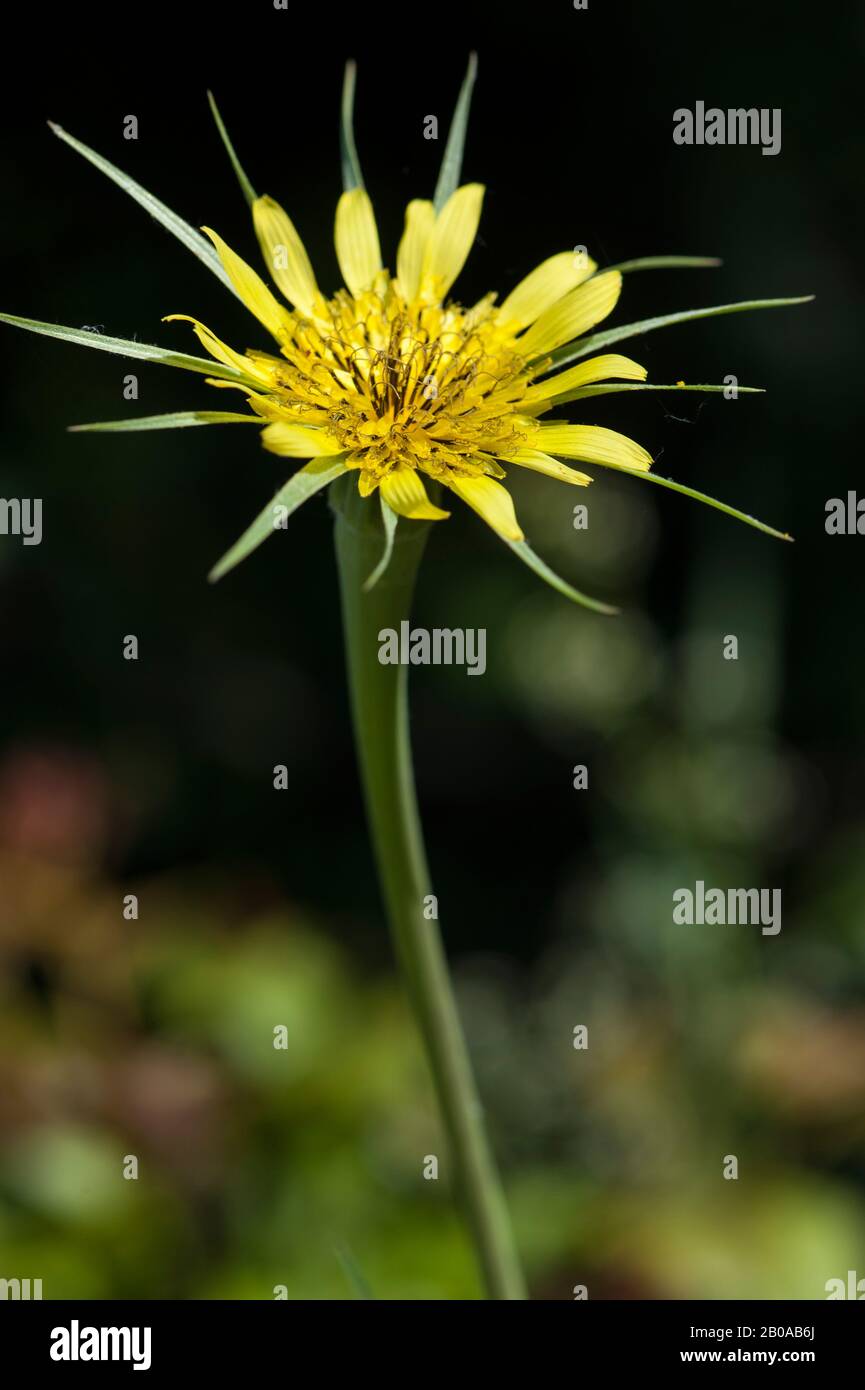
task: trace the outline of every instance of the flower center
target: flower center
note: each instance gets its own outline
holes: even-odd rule
[[[525,442],[514,413],[530,381],[511,334],[499,326],[491,297],[470,310],[404,301],[395,282],[382,273],[374,289],[355,299],[343,290],[324,306],[317,320],[297,319],[290,339],[281,349],[287,365],[279,364],[279,387],[287,405],[299,418],[325,427],[347,453],[347,466],[365,470],[377,480],[399,465],[418,468],[438,479],[454,472],[467,476],[502,472],[493,459]]]

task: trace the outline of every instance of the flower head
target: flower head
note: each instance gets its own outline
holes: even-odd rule
[[[189,319],[203,347],[220,363],[239,369],[250,408],[265,421],[263,443],[273,453],[296,458],[339,457],[343,469],[356,472],[362,497],[377,491],[397,515],[412,520],[437,520],[449,515],[429,499],[424,479],[439,483],[478,512],[505,540],[524,540],[504,478],[509,463],[582,487],[592,480],[560,459],[648,470],[652,459],[638,444],[606,428],[539,422],[563,392],[609,379],[644,381],[646,370],[623,356],[600,355],[556,376],[549,376],[552,351],[598,324],[616,304],[622,285],[621,273],[596,274],[597,265],[585,255],[566,252],[551,257],[523,280],[499,306],[493,293],[468,309],[451,298],[451,289],[475,241],[484,189],[473,183],[456,189],[437,215],[431,202],[410,202],[393,274],[383,267],[372,203],[363,187],[343,193],[336,210],[335,247],[346,288],[327,300],[319,289],[300,238],[284,210],[269,197],[253,203],[254,224],[267,263],[291,308],[280,303],[258,274],[212,231],[206,230],[237,293],[278,345],[278,353],[235,352],[199,321]]]
[[[593,395],[623,390],[724,391],[724,386],[649,386],[645,369],[630,358],[597,350],[660,326],[719,313],[804,302],[800,299],[754,301],[683,312],[590,334],[619,302],[623,272],[665,266],[718,264],[699,257],[655,257],[601,270],[582,248],[551,255],[500,300],[495,292],[466,307],[453,291],[477,235],[485,189],[477,183],[457,184],[475,65],[473,59],[456,108],[434,201],[410,201],[394,262],[384,266],[373,207],[361,177],[351,125],[354,70],[349,64],[343,103],[343,192],[336,209],[335,244],[344,287],[329,297],[320,288],[303,242],[288,214],[271,197],[257,197],[235,154],[211,97],[214,115],[250,207],[268,275],[282,297],[214,231],[203,227],[206,239],[106,160],[55,126],[55,131],[156,216],[240,298],[272,340],[270,348],[233,349],[196,318],[174,313],[167,321],[188,320],[210,360],[8,315],[6,321],[42,333],[203,373],[211,385],[245,394],[246,412],[204,410],[75,427],[80,430],[145,429],[216,423],[259,423],[269,452],[305,462],[215,568],[212,577],[223,575],[272,532],[276,507],[282,517],[341,475],[355,473],[361,498],[378,496],[389,540],[398,521],[437,521],[450,515],[443,505],[454,495],[480,515],[536,573],[573,599],[603,609],[554,575],[527,545],[506,484],[510,467],[523,468],[571,485],[587,486],[593,479],[572,463],[619,469],[699,499],[776,536],[781,533],[692,489],[650,472],[652,458],[638,443],[608,428],[542,418],[552,410]]]

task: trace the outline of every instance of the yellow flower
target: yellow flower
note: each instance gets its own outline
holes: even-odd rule
[[[553,408],[591,396],[626,390],[723,392],[723,385],[648,385],[645,369],[627,357],[598,351],[620,341],[669,325],[725,313],[802,303],[807,298],[758,300],[685,311],[590,333],[617,306],[625,271],[719,264],[707,257],[653,256],[600,270],[581,247],[551,255],[499,302],[494,292],[467,308],[451,293],[478,233],[484,190],[477,182],[457,186],[475,66],[472,57],[452,123],[434,199],[410,201],[392,269],[383,264],[375,215],[361,176],[352,129],[354,67],[348,64],[343,98],[342,157],[344,188],[335,213],[335,246],[345,288],[328,297],[320,289],[302,239],[287,214],[273,199],[256,195],[237,159],[211,96],[213,114],[247,200],[269,275],[283,297],[281,301],[256,271],[208,227],[203,236],[123,172],[56,125],[51,129],[149,211],[246,305],[276,346],[235,351],[200,321],[178,313],[168,318],[190,321],[210,360],[151,345],[5,314],[1,320],[48,336],[203,374],[212,386],[244,392],[247,412],[199,410],[71,427],[80,430],[142,430],[228,423],[261,423],[263,445],[277,455],[310,461],[297,470],[211,573],[217,579],[242,560],[313,493],[354,472],[362,499],[379,494],[386,550],[370,584],[387,566],[397,521],[435,521],[450,515],[440,504],[452,493],[479,514],[541,578],[576,601],[604,610],[555,575],[527,545],[505,482],[511,467],[524,468],[572,485],[587,486],[592,477],[570,463],[617,469],[700,500],[775,536],[787,536],[727,505],[650,471],[652,459],[640,445],[611,429],[542,419]],[[738,396],[758,389],[738,385]]]
[[[265,447],[277,454],[306,460],[339,455],[344,469],[357,471],[359,493],[367,498],[377,490],[397,515],[412,520],[438,520],[450,514],[429,500],[424,478],[443,484],[510,542],[524,539],[509,492],[502,484],[509,463],[579,486],[592,479],[559,460],[565,458],[603,466],[647,470],[652,459],[638,444],[607,428],[540,422],[560,393],[610,379],[643,381],[646,369],[620,355],[599,356],[552,377],[549,353],[589,330],[609,314],[618,300],[623,279],[617,271],[601,275],[588,257],[567,252],[546,259],[498,305],[494,293],[467,309],[449,296],[477,235],[484,189],[477,183],[457,188],[436,216],[432,203],[415,199],[408,206],[394,274],[383,266],[372,203],[363,187],[342,194],[336,211],[335,244],[345,288],[328,299],[321,293],[301,240],[285,211],[267,196],[253,202],[254,225],[268,268],[291,309],[280,303],[258,274],[214,232],[205,228],[239,297],[278,344],[278,353],[234,352],[198,321],[190,320],[202,345],[219,362],[239,368],[251,381],[243,386],[252,410],[266,422],[262,434]]]

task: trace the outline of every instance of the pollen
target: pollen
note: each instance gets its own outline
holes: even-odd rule
[[[357,297],[343,290],[329,301],[321,301],[313,318],[295,317],[280,346],[284,363],[273,360],[274,388],[267,416],[322,428],[345,455],[346,468],[361,470],[360,491],[368,496],[389,473],[406,466],[442,482],[454,477],[505,476],[495,457],[524,446],[536,425],[518,414],[531,379],[512,335],[498,322],[491,295],[471,309],[406,300],[386,271],[379,272],[374,287]]]

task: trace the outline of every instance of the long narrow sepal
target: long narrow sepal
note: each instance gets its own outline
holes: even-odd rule
[[[208,90],[207,95],[209,104],[217,129],[227,153],[247,203],[251,208],[256,200],[257,196],[236,154],[212,92]]]
[[[71,135],[54,122],[48,121],[49,126],[55,135],[79,153],[129,195],[196,256],[232,293],[236,292],[213,247],[200,233],[134,180],[98,153]]]
[[[633,259],[607,267],[600,273],[606,273],[614,270],[623,273],[653,269],[691,268],[716,268],[722,265],[722,259],[714,257],[663,255]]]
[[[382,520],[384,531],[384,546],[382,555],[378,563],[363,584],[363,590],[366,594],[371,591],[379,581],[386,571],[393,555],[394,540],[399,519],[398,515],[388,504],[382,494],[380,494]]]
[[[555,350],[549,355],[550,369],[560,367],[609,345],[664,327],[686,322],[738,312],[786,307],[810,302],[814,299],[813,295],[795,297],[749,301],[678,312],[604,330],[589,337],[576,340]]]
[[[734,387],[726,384],[652,384],[641,382],[639,383],[598,383],[576,388],[548,398],[543,404],[547,408],[590,397],[628,391],[720,393],[733,391],[737,394],[754,394],[765,393],[765,388],[756,388],[738,385]]]
[[[364,186],[362,173],[356,146],[354,131],[354,105],[357,65],[352,59],[346,63],[342,92],[340,134],[340,150],[343,190],[349,192],[356,188]]]
[[[239,539],[213,568],[208,577],[210,583],[216,582],[245,559],[277,529],[282,529],[282,523],[310,497],[332,482],[346,471],[343,457],[331,456],[314,459],[292,476],[251,524]]]
[[[87,330],[33,320],[0,312],[0,321],[45,336],[106,352],[175,367],[234,382],[245,382],[259,389],[260,385],[237,369],[212,360],[173,352],[155,345],[140,343],[136,341],[116,338]]]
[[[558,575],[531,549],[526,541],[514,541],[503,537],[513,552],[540,578],[558,592],[572,601],[595,612],[610,616],[615,615],[620,611],[615,607],[590,597],[577,590]]]
[[[623,473],[677,492],[690,498],[699,501],[775,538],[791,542],[795,539],[787,533],[782,532],[735,508],[685,485],[651,472],[647,472],[616,466],[615,471]]]
[[[455,107],[433,200],[435,211],[439,213],[460,184],[464,147],[473,89],[477,73],[477,56],[473,51],[469,57],[467,69]]]
[[[201,410],[171,413],[94,423],[87,423],[67,426],[68,432],[136,432],[229,423],[240,423],[262,425],[261,416],[230,412]]]

